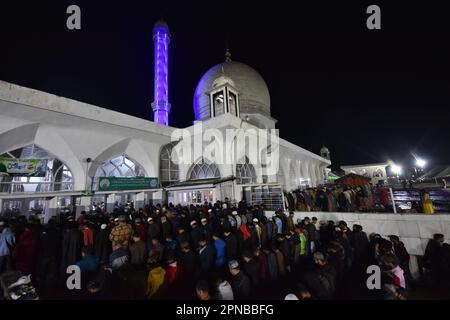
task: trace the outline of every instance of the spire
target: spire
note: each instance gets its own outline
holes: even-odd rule
[[[229,49],[230,48],[226,48],[226,52],[225,55],[226,59],[225,62],[229,62],[233,61],[231,59],[231,53]]]

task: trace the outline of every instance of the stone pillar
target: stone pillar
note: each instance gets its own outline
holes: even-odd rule
[[[57,213],[58,201],[58,197],[52,197],[54,198],[46,199],[45,203],[44,214],[44,223],[47,223],[51,217],[56,217]]]
[[[4,214],[3,213],[3,199],[0,198],[0,215]]]
[[[134,203],[135,209],[137,210],[144,207],[145,197],[145,192],[138,192],[140,193],[136,193]]]
[[[115,193],[112,193],[107,195],[106,204],[106,210],[108,213],[112,213],[114,211],[115,199]]]
[[[79,205],[76,206],[76,217],[77,219],[80,215],[81,211],[86,211],[87,213],[90,209],[90,206],[92,202],[92,198],[90,197],[81,197],[80,200]]]

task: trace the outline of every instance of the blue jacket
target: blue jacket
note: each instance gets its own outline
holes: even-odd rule
[[[221,267],[225,265],[226,255],[226,245],[225,241],[220,238],[219,238],[213,242],[216,250],[216,267]]]
[[[98,261],[96,257],[92,255],[85,255],[81,260],[77,262],[77,266],[79,266],[81,270],[81,272],[95,272],[97,269],[98,265]]]
[[[2,232],[0,234],[0,256],[7,256],[11,254],[11,250],[15,243],[15,239],[14,235],[10,230],[9,228],[4,228]]]

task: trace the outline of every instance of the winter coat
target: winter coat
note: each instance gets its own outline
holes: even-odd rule
[[[225,245],[226,251],[226,257],[228,261],[234,260],[238,258],[238,244],[236,236],[232,233],[229,234],[229,235],[225,237],[225,241],[226,247]]]
[[[170,286],[178,280],[180,276],[181,272],[181,268],[178,266],[176,261],[175,261],[169,265],[166,269],[166,281],[168,286]]]
[[[110,254],[111,252],[111,243],[109,240],[109,230],[103,229],[105,230],[101,230],[95,235],[94,248],[94,255],[99,261],[100,262],[107,262]]]
[[[130,253],[131,257],[130,261],[132,265],[139,267],[143,267],[145,264],[147,260],[147,251],[145,242],[141,240],[134,243],[129,246]]]
[[[87,227],[82,230],[83,236],[83,243],[85,247],[87,247],[92,248],[94,244],[94,230],[91,228],[87,228]]]
[[[318,299],[329,299],[333,297],[335,290],[335,272],[331,266],[327,265],[323,267],[316,267],[312,270],[305,274],[304,278],[304,282],[310,290],[313,296]]]
[[[271,251],[268,251],[267,255],[267,259],[269,275],[270,280],[274,281],[275,280],[278,278],[278,268],[277,259],[275,253]]]
[[[38,246],[39,237],[37,233],[34,229],[26,229],[20,236],[18,243],[13,250],[12,255],[15,262],[16,267],[22,274],[26,275],[30,274],[34,274],[35,270],[36,259]]]
[[[2,232],[0,234],[0,257],[3,256],[9,256],[13,247],[15,244],[15,237],[14,235],[9,228],[4,228]]]
[[[161,234],[160,230],[160,226],[158,223],[152,222],[154,223],[149,223],[147,230],[147,239],[149,242],[153,239],[151,238],[156,238],[160,239]]]
[[[232,277],[232,285],[234,294],[234,298],[237,300],[248,299],[250,296],[251,288],[251,284],[250,280],[248,276],[244,274],[245,273],[241,271],[236,275]]]
[[[259,265],[260,275],[260,280],[263,282],[269,279],[269,272],[268,259],[265,253],[261,251],[260,252],[259,256],[255,257],[255,259],[257,259]]]
[[[195,249],[198,247],[198,242],[202,235],[202,229],[198,227],[197,227],[191,230],[191,240],[192,248]]]
[[[220,238],[214,240],[214,245],[216,252],[216,259],[215,266],[219,268],[224,266],[226,261],[226,245],[225,241]]]
[[[202,248],[200,249],[199,253],[200,265],[200,269],[204,272],[206,272],[211,271],[215,264],[215,250],[213,246],[209,244],[207,244]]]
[[[253,286],[254,287],[258,285],[260,281],[260,275],[259,262],[254,259],[252,259],[247,262],[244,262],[243,267],[243,269],[245,273],[250,279]]]
[[[67,266],[75,264],[79,260],[80,256],[81,248],[81,237],[80,233],[77,228],[72,228],[64,231],[63,235],[62,246],[62,251],[61,262],[62,272],[65,274]]]
[[[190,250],[190,251],[186,253],[184,251],[181,255],[181,268],[183,275],[184,279],[191,278],[189,277],[196,279],[199,274],[199,259],[197,255],[194,251]]]
[[[159,266],[160,267],[153,268],[150,270],[148,275],[147,282],[147,294],[149,298],[153,298],[158,292],[164,284],[166,271],[161,267]]]

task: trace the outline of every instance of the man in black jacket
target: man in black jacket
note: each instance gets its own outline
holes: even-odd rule
[[[210,272],[214,266],[215,264],[215,247],[208,243],[206,236],[207,235],[202,235],[198,242],[199,252],[200,263],[200,267],[201,271],[206,272]]]
[[[224,233],[224,240],[226,244],[227,261],[228,260],[229,261],[237,259],[238,255],[238,241],[235,235],[228,229],[225,229],[223,235]]]
[[[229,261],[229,269],[232,276],[232,285],[234,297],[236,300],[249,299],[251,290],[251,283],[249,277],[244,274],[240,269],[239,263],[235,260]]]
[[[151,217],[147,219],[148,225],[147,238],[150,243],[151,241],[151,239],[156,238],[160,239],[161,234],[160,230],[160,226],[159,223],[155,222],[155,220]]]
[[[252,287],[254,288],[259,285],[260,279],[260,271],[259,264],[253,257],[253,253],[248,251],[243,254],[242,258],[244,262],[243,265],[243,269],[246,275],[250,278],[252,283]]]
[[[190,222],[190,224],[192,229],[190,233],[191,237],[191,242],[193,249],[197,249],[198,247],[198,242],[201,237],[202,233],[202,232],[201,228],[199,228],[196,221],[194,220]]]

